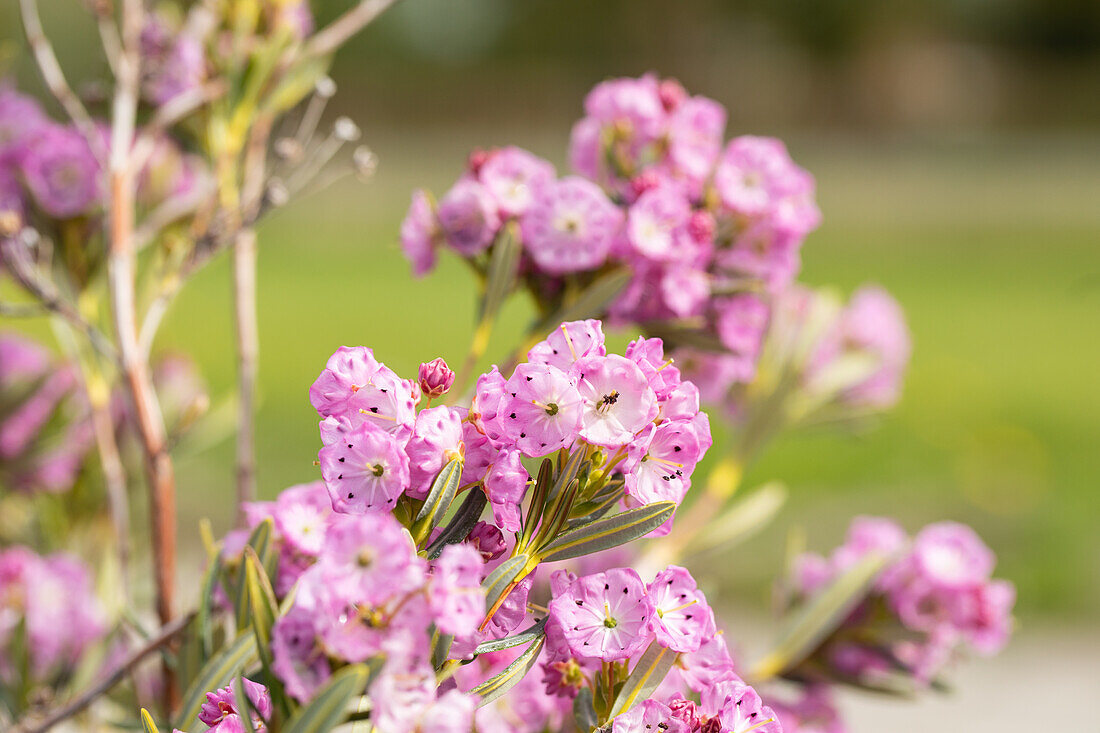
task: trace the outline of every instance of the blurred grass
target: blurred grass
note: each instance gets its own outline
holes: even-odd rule
[[[1096,495],[1100,466],[1100,339],[1100,167],[1098,140],[1033,138],[931,143],[797,137],[791,146],[795,157],[816,173],[826,222],[804,247],[804,281],[850,288],[871,279],[893,290],[906,309],[915,340],[915,355],[903,403],[874,430],[861,435],[803,434],[781,440],[748,475],[746,487],[777,477],[790,484],[791,500],[773,527],[729,556],[700,561],[728,581],[723,591],[765,599],[765,581],[779,569],[786,532],[799,526],[818,550],[833,546],[854,512],[897,515],[911,530],[938,518],[971,521],[1001,556],[1000,572],[1018,583],[1023,614],[1083,614],[1100,610]],[[411,187],[425,184],[440,193],[458,173],[466,152],[472,145],[515,142],[559,160],[565,139],[502,126],[496,130],[369,129],[366,136],[382,162],[374,182],[343,184],[272,215],[262,228],[260,261],[261,405],[258,423],[259,479],[263,496],[316,477],[317,421],[306,392],[328,356],[339,344],[368,345],[399,373],[413,374],[418,362],[442,355],[454,364],[462,360],[475,306],[469,274],[450,257],[425,280],[413,281],[395,242]],[[229,315],[229,269],[223,260],[202,274],[171,311],[159,346],[186,350],[196,355],[216,395],[230,391],[233,377],[233,333]],[[181,537],[193,540],[198,516],[228,522],[232,499],[231,446],[227,443],[180,464]],[[530,313],[516,297],[489,353],[501,354]]]

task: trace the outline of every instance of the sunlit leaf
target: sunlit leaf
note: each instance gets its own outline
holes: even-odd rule
[[[788,491],[782,483],[774,482],[767,484],[736,502],[718,517],[708,523],[702,531],[691,538],[685,550],[690,553],[697,553],[719,548],[727,549],[757,533],[773,519],[786,501]]]
[[[552,329],[565,322],[601,317],[609,303],[613,300],[631,279],[633,273],[625,267],[611,271],[601,276],[594,281],[575,299],[539,322],[532,330],[541,339]]]
[[[592,689],[586,685],[579,690],[573,702],[573,714],[576,727],[582,733],[588,733],[598,727],[598,720],[594,705]]]
[[[150,713],[143,707],[140,712],[142,727],[144,733],[160,733],[158,728]]]
[[[412,532],[414,537],[418,542],[429,536],[430,532],[446,514],[457,492],[463,468],[463,463],[461,459],[455,458],[446,464],[435,479],[420,511],[417,515],[414,523]]]
[[[531,558],[523,553],[501,563],[486,579],[482,585],[486,592],[486,604],[489,609],[493,608],[515,581],[521,580],[526,571],[526,567]]]
[[[489,704],[506,693],[527,674],[536,662],[545,640],[545,634],[540,634],[532,644],[503,671],[470,690],[470,694],[480,696],[478,707]]]
[[[474,654],[478,655],[490,653],[526,644],[533,641],[543,634],[547,619],[543,618],[525,630],[517,634],[500,639],[483,642],[476,647]]]
[[[485,291],[478,314],[479,320],[494,318],[515,284],[521,252],[521,248],[516,229],[517,225],[513,222],[502,227],[494,243],[487,273]]]
[[[608,718],[613,718],[628,711],[637,703],[648,698],[664,679],[675,663],[677,656],[676,652],[660,645],[657,641],[653,641],[634,667],[615,700]]]
[[[872,552],[835,579],[822,591],[797,609],[769,653],[756,663],[752,676],[756,680],[767,680],[792,668],[811,655],[829,635],[837,629],[860,602],[865,598],[872,585],[890,558],[882,554]]]
[[[302,708],[291,718],[283,729],[284,733],[328,733],[345,720],[348,714],[348,703],[353,697],[362,694],[370,677],[370,668],[363,663],[346,667],[338,671],[316,694],[310,704]]]
[[[450,521],[437,537],[429,546],[427,550],[427,558],[432,559],[437,558],[446,545],[464,541],[479,519],[488,501],[483,491],[476,487],[466,493],[468,494]]]
[[[256,640],[254,633],[243,633],[211,658],[195,678],[185,694],[179,712],[174,723],[174,727],[183,730],[188,730],[194,726],[206,693],[225,686],[237,670],[243,669],[254,663],[257,657]]]
[[[671,517],[677,506],[672,502],[657,502],[631,509],[611,517],[600,519],[567,532],[539,551],[540,561],[548,562],[569,559],[601,551],[630,542],[647,534],[661,525]]]

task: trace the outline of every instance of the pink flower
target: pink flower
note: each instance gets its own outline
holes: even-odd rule
[[[551,602],[550,615],[560,626],[569,649],[578,656],[595,657],[605,661],[619,661],[628,659],[645,648],[651,639],[648,624],[653,611],[640,578],[633,569],[619,568],[577,579]]]
[[[714,182],[723,204],[736,213],[749,216],[760,216],[772,212],[785,197],[802,190],[803,180],[800,169],[794,164],[782,142],[776,139],[750,136],[743,136],[731,140],[723,153],[715,172]]]
[[[364,387],[369,385],[382,366],[375,358],[372,349],[365,347],[351,347],[341,346],[328,360],[325,368],[310,388],[310,400],[312,405],[323,417],[348,415],[357,411],[357,394]]]
[[[726,112],[722,105],[708,98],[697,96],[685,100],[676,108],[669,120],[669,160],[678,176],[689,182],[694,191],[701,190],[703,184],[710,175],[721,150],[726,120]]]
[[[317,637],[314,620],[317,616],[318,610],[308,588],[304,586],[299,588],[293,605],[287,614],[277,619],[272,634],[273,670],[283,684],[287,694],[302,703],[307,702],[332,674],[328,659]]]
[[[402,491],[410,486],[409,458],[395,437],[371,422],[366,422],[341,434],[339,438],[325,445],[319,452],[322,475],[335,512],[343,514],[360,514],[374,510],[391,511]],[[335,418],[327,418],[322,424],[323,432],[325,424],[335,422]]]
[[[483,561],[487,563],[500,558],[507,550],[507,545],[500,529],[493,525],[479,520],[475,525],[465,541],[480,553]]]
[[[720,683],[736,679],[735,666],[723,634],[716,632],[707,637],[697,651],[683,654],[679,658],[680,671],[684,680],[692,690],[700,693],[715,686]]]
[[[493,198],[503,215],[517,217],[523,215],[531,205],[536,195],[543,187],[552,183],[556,175],[553,165],[527,151],[517,147],[507,147],[492,153],[477,172],[478,178]]]
[[[829,688],[825,685],[811,685],[802,689],[799,697],[789,704],[782,704],[773,701],[773,706],[785,733],[843,733],[847,730],[832,699]]]
[[[544,187],[521,220],[521,228],[524,246],[538,267],[546,273],[557,275],[593,269],[604,263],[614,239],[622,225],[622,212],[607,197],[600,188],[591,182],[577,177],[567,177]]]
[[[330,587],[337,588],[341,594],[362,603],[380,604],[392,597],[402,595],[422,587],[426,580],[426,564],[417,554],[410,535],[391,514],[375,512],[359,516],[335,516],[327,534],[324,551],[318,560]]]
[[[623,468],[626,473],[626,491],[631,497],[644,504],[660,501],[680,502],[690,487],[690,481],[693,470],[702,453],[696,433],[691,424],[683,421],[671,421],[649,428],[629,449],[629,457]]]
[[[672,710],[666,705],[654,699],[646,699],[627,712],[616,717],[613,722],[612,733],[652,733],[656,731],[663,733],[690,733],[691,730],[686,723],[674,716]]]
[[[417,416],[412,436],[406,447],[409,462],[411,482],[408,493],[415,498],[426,498],[434,479],[446,464],[456,458],[461,460],[464,454],[463,439],[463,415],[455,408],[445,406],[423,409]]]
[[[670,566],[658,574],[646,589],[655,612],[650,619],[650,629],[655,633],[659,643],[675,652],[686,653],[698,651],[704,641],[715,634],[713,614],[691,575],[686,569],[676,566]]]
[[[956,590],[980,584],[988,579],[995,563],[994,555],[970,527],[955,522],[943,522],[926,526],[914,539],[912,556],[914,565],[923,578],[935,587],[950,590]]]
[[[571,445],[581,427],[582,401],[575,385],[566,373],[553,366],[527,363],[519,365],[505,386],[506,393],[511,395],[498,410],[506,436],[523,454],[534,457],[542,456]]]
[[[437,626],[443,633],[465,636],[474,634],[486,613],[485,593],[481,586],[484,563],[478,550],[467,544],[454,544],[446,546],[432,568],[432,574],[428,589],[429,604]]]
[[[276,529],[285,545],[297,552],[313,557],[317,556],[321,551],[328,523],[332,513],[332,501],[323,482],[315,482],[290,487],[281,492],[274,505],[272,513]]]
[[[414,276],[420,277],[433,270],[436,263],[436,248],[442,235],[430,197],[424,190],[418,189],[413,192],[409,209],[400,227],[400,238],[402,250],[412,265]]]
[[[237,709],[236,693],[231,685],[216,691],[206,693],[206,701],[202,706],[198,717],[200,721],[210,726],[210,730],[222,733],[235,733],[239,730],[245,730],[240,718],[241,711]],[[271,718],[273,710],[270,694],[264,685],[242,678],[243,688],[253,708],[250,712],[255,730],[259,733],[267,729],[261,722]]]
[[[588,320],[563,323],[528,352],[528,362],[551,365],[567,372],[577,360],[590,356],[602,356],[606,354],[605,339],[600,320]]]
[[[455,372],[449,368],[445,360],[440,357],[419,366],[418,379],[421,392],[425,397],[437,398],[447,393],[453,384],[456,377]]]
[[[640,337],[627,345],[625,352],[625,356],[639,366],[659,400],[665,400],[673,389],[680,385],[680,371],[672,363],[672,359],[665,359],[663,341],[659,338],[652,338],[648,339]]]
[[[21,169],[25,183],[40,207],[50,216],[66,219],[89,213],[101,204],[103,196],[101,168],[87,139],[74,127],[50,124],[37,127],[20,158]]]
[[[644,373],[633,361],[618,355],[587,357],[576,362],[572,371],[577,377],[576,388],[583,402],[580,436],[590,443],[612,448],[621,447],[631,442],[636,434],[655,419],[658,412],[656,397]]]
[[[764,705],[755,690],[739,680],[720,683],[710,690],[704,692],[702,696],[702,708],[709,711],[717,711],[717,716],[723,733],[748,733],[752,731],[762,733],[782,733],[782,727],[775,712],[771,708]]]
[[[767,326],[769,311],[763,300],[753,294],[741,294],[722,299],[715,303],[718,312],[716,328],[719,338],[732,354],[754,365],[760,349],[764,332]]]
[[[486,189],[474,179],[463,178],[456,183],[439,202],[437,214],[439,224],[449,245],[464,256],[473,256],[487,249],[492,243],[501,224],[495,203]]]
[[[516,532],[521,529],[520,505],[526,492],[529,476],[522,462],[520,451],[512,449],[501,450],[483,481],[485,493],[490,503],[495,522],[503,531]]]
[[[665,262],[681,257],[692,250],[694,243],[688,228],[692,215],[690,204],[684,194],[674,186],[660,186],[644,193],[631,205],[627,218],[626,232],[630,243],[638,254],[657,262]]]

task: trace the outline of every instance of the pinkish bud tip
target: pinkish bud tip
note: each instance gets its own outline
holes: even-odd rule
[[[422,363],[419,368],[418,377],[419,385],[424,396],[431,398],[437,398],[448,392],[455,380],[455,372],[449,368],[444,359],[440,357],[426,363]]]

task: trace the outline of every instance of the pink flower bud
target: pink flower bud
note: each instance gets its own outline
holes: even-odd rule
[[[683,86],[677,81],[672,79],[668,79],[661,82],[658,89],[658,95],[662,105],[666,111],[670,112],[675,110],[687,97],[687,93]]]
[[[418,377],[419,385],[424,396],[431,398],[437,398],[445,394],[453,384],[455,379],[455,372],[449,368],[444,359],[440,357],[426,363],[422,363],[419,368]]]
[[[689,222],[688,227],[690,235],[694,241],[700,244],[704,244],[712,242],[715,234],[716,224],[714,217],[710,212],[701,210],[693,213]]]
[[[649,169],[642,172],[630,181],[631,189],[636,197],[640,197],[643,193],[656,188],[661,184],[661,177],[655,170]]]
[[[469,153],[467,163],[467,167],[470,173],[476,177],[479,173],[481,168],[493,155],[494,151],[481,148],[476,148]]]

